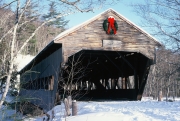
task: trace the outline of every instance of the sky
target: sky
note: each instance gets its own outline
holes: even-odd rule
[[[78,13],[70,15],[65,18],[68,20],[70,20],[68,24],[68,28],[70,28],[79,24],[99,14],[105,11],[110,8],[111,8],[128,19],[132,22],[136,24],[136,25],[140,25],[141,19],[134,11],[132,6],[130,6],[130,4],[135,3],[137,2],[133,0],[120,0],[120,1],[113,5],[104,7],[101,9],[97,10],[93,12],[85,13]],[[142,0],[138,0],[138,2],[144,1]]]

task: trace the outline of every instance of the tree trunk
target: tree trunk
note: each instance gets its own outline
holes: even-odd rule
[[[158,100],[158,101],[162,101],[162,91],[159,91]]]
[[[176,96],[175,92],[176,94],[175,86],[176,88],[175,81],[173,81],[173,101],[175,101],[175,94]]]
[[[9,64],[10,62],[9,69],[7,76],[5,89],[0,101],[0,110],[2,106],[4,101],[5,101],[6,96],[8,92],[10,84],[10,80],[12,75],[14,63],[14,48],[16,41],[16,37],[18,25],[18,17],[17,18],[13,33],[13,37],[11,45],[10,57],[10,61]],[[18,0],[17,3],[17,15],[15,16],[18,16],[19,4],[20,6],[20,1]]]
[[[69,104],[67,99],[65,97],[64,101],[65,109],[66,113],[65,116],[70,116],[71,114]]]
[[[168,101],[169,91],[169,87],[167,87],[166,92],[166,101]]]
[[[4,101],[5,101],[5,99],[9,89],[11,76],[12,74],[13,66],[13,62],[11,62],[10,69],[6,80],[6,84],[4,92],[0,100],[0,110],[2,106]]]

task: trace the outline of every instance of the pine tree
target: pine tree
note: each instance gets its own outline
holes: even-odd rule
[[[35,31],[36,27],[36,25],[38,17],[36,13],[37,11],[37,3],[33,2],[30,2],[26,9],[25,13],[23,15],[23,21],[30,21],[27,24],[21,27],[20,26],[18,33],[19,31],[18,38],[19,45],[20,47],[22,42],[23,43],[25,42],[23,41],[27,39],[27,36],[29,36]],[[34,36],[28,43],[25,49],[24,50],[23,54],[25,54],[36,55],[38,51],[36,46],[38,39],[37,41],[36,36]],[[29,0],[26,0],[26,4],[28,1]]]
[[[60,13],[57,12],[56,5],[54,1],[52,1],[49,5],[50,9],[49,7],[49,11],[48,14],[43,16],[42,19],[47,20],[53,18],[54,18]],[[65,30],[65,27],[69,21],[64,19],[62,16],[61,18],[59,18],[54,21],[48,23],[48,26],[53,26],[58,28],[62,28],[60,29]]]

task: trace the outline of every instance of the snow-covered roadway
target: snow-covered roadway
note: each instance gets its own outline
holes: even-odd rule
[[[150,100],[144,100],[142,101],[120,101],[100,102],[78,102],[78,115],[76,116],[64,117],[64,106],[57,106],[50,111],[48,112],[52,117],[52,111],[53,109],[54,115],[53,121],[180,121],[180,100],[173,102],[167,102],[163,101],[161,102]],[[34,121],[42,121],[43,117],[41,117],[32,119],[30,120]]]

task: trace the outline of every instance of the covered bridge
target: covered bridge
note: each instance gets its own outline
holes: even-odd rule
[[[83,23],[64,32],[59,35],[50,43],[26,66],[20,71],[22,88],[20,92],[21,95],[34,98],[33,103],[40,106],[46,111],[52,108],[58,101],[59,97],[63,98],[63,97],[71,94],[74,99],[83,100],[141,100],[143,92],[151,65],[155,63],[155,48],[162,45],[157,40],[140,28],[112,9],[108,9],[108,10],[98,15]]]

